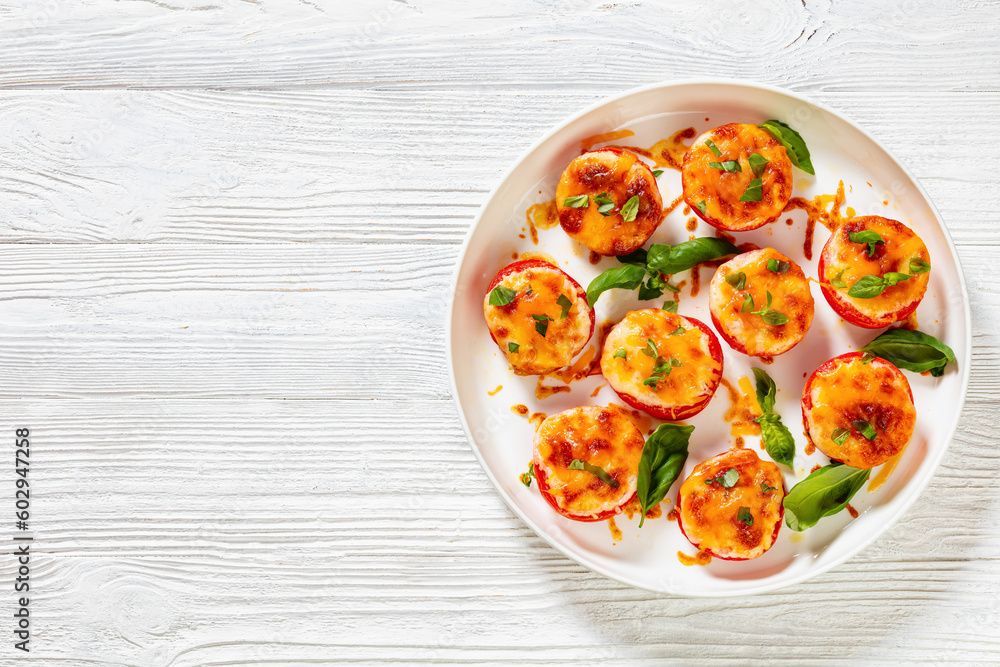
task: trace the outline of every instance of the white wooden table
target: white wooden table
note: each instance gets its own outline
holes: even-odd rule
[[[0,2],[0,426],[31,428],[31,653],[13,650],[14,556],[0,560],[0,663],[160,665],[455,663],[762,664],[941,662],[986,663],[1000,661],[1000,457],[997,446],[1000,338],[1000,132],[1000,3],[909,0],[890,10],[870,1],[561,2],[130,0]],[[647,82],[707,75],[745,77],[802,92],[858,120],[911,168],[936,201],[959,247],[973,300],[975,368],[962,426],[932,484],[902,521],[861,555],[809,583],[758,597],[710,601],[659,597],[594,575],[559,555],[519,521],[495,494],[466,443],[448,392],[443,346],[446,297],[459,246],[478,207],[505,168],[555,122],[603,97]],[[0,542],[10,546],[14,462],[0,458]]]

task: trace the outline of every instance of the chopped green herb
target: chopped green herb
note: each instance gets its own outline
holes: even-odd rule
[[[729,161],[717,162],[710,162],[709,167],[732,173],[742,172],[742,170],[739,162],[735,160],[727,160]]]
[[[731,468],[723,474],[711,479],[705,481],[706,484],[718,483],[725,488],[732,488],[739,480],[740,476],[738,471],[734,468]]]
[[[704,201],[700,201],[695,203],[695,206],[702,214],[706,214],[706,202]]]
[[[759,178],[753,178],[750,182],[748,186],[739,201],[742,202],[758,202],[762,200],[762,180]]]
[[[650,338],[648,337],[646,347],[642,351],[643,354],[652,358],[656,358],[658,355],[658,350],[655,342]]]
[[[746,280],[746,274],[742,271],[727,274],[725,277],[726,282],[737,290],[741,290],[745,288]]]
[[[876,355],[870,352],[865,352],[861,359],[861,364],[865,365],[869,364],[872,360],[876,358]]]
[[[756,153],[752,153],[749,157],[748,161],[754,176],[760,178],[769,161],[769,160]]]
[[[564,200],[564,206],[571,208],[583,208],[589,206],[589,196],[585,194],[581,195],[569,197]]]
[[[654,177],[658,177],[665,171],[662,169],[656,169],[652,172],[654,176]]]
[[[909,261],[909,268],[910,274],[915,275],[928,272],[931,268],[929,263],[918,257],[912,257]]]
[[[639,204],[639,196],[635,195],[627,200],[625,204],[622,206],[621,213],[622,217],[625,222],[631,222],[635,220],[637,216]]]
[[[760,315],[765,322],[773,326],[777,326],[782,325],[788,322],[788,317],[777,311],[771,310],[772,298],[772,294],[768,291],[766,294],[766,306],[750,314]]]
[[[519,349],[519,344],[510,342],[512,343],[508,343],[508,349],[509,353],[517,353]]]
[[[856,420],[851,422],[852,426],[860,432],[867,440],[872,441],[874,440],[877,434],[873,426],[868,422],[864,420]]]
[[[843,428],[842,427],[836,429],[832,432],[830,437],[833,442],[839,446],[843,445],[850,433],[849,429]]]
[[[620,348],[613,354],[613,358],[619,358],[627,359],[627,352],[624,348]]]
[[[528,470],[527,472],[523,473],[519,476],[521,483],[530,488],[530,487],[535,476],[534,470],[533,463],[529,463]]]
[[[662,309],[669,312],[678,313],[678,301],[665,301],[663,305]]]
[[[672,336],[685,334],[686,330],[683,326],[679,326],[669,334]]]
[[[612,214],[616,206],[614,201],[607,192],[602,192],[593,199],[597,205],[598,203],[598,212],[604,216],[608,216]]]
[[[535,331],[545,338],[547,332],[548,322],[553,320],[545,314],[538,315],[532,313],[532,317],[535,321]]]
[[[569,312],[572,307],[573,302],[568,299],[565,295],[561,294],[560,295],[556,302],[562,309],[560,319],[563,319],[567,318]]]
[[[744,301],[740,313],[748,313],[752,311],[755,305],[751,294],[747,293],[744,297]]]
[[[753,526],[754,520],[749,507],[740,506],[738,510],[738,514],[737,517],[739,521],[743,523],[749,527]]]
[[[571,470],[578,470],[587,472],[593,475],[602,481],[606,485],[617,490],[621,484],[605,471],[602,467],[593,465],[585,461],[578,459],[574,459],[567,468]]]
[[[843,282],[842,278],[847,269],[843,269],[832,279],[830,281],[831,286],[841,289],[846,289],[847,287],[846,283]]]
[[[777,490],[778,487],[769,486],[765,481],[760,483],[761,492],[764,494],[771,492],[769,491]]]
[[[721,156],[721,151],[711,139],[705,141],[705,145],[709,147],[716,156]]]
[[[782,274],[786,273],[790,268],[790,263],[785,261],[777,260],[772,258],[767,260],[767,269],[773,273]]]
[[[878,233],[871,230],[864,230],[857,232],[850,232],[849,237],[850,241],[856,243],[868,245],[867,254],[870,259],[874,255],[877,245],[885,244],[885,241]]]
[[[494,306],[505,306],[511,303],[514,299],[516,295],[516,291],[501,285],[494,288],[490,293],[488,304]]]

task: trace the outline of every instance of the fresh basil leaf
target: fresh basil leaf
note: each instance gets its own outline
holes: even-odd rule
[[[545,337],[547,333],[548,322],[553,319],[544,314],[538,315],[532,313],[532,317],[535,321],[535,330],[543,337]]]
[[[652,172],[654,176],[654,177],[658,177],[665,171],[662,169],[656,169]]]
[[[658,357],[658,352],[656,344],[651,338],[647,338],[647,342],[645,347],[642,351],[642,353],[649,357],[654,358]]]
[[[620,348],[613,354],[613,358],[619,358],[627,359],[627,352],[624,348]]]
[[[688,455],[688,443],[694,427],[690,425],[663,423],[646,440],[638,466],[637,495],[642,512],[639,526],[643,525],[645,514],[663,500],[669,489],[681,472]]]
[[[772,258],[767,260],[767,269],[772,272],[778,274],[782,274],[787,273],[790,268],[790,263],[785,261],[777,260]]]
[[[742,202],[758,202],[762,200],[762,180],[759,178],[753,178],[750,182],[739,201]]]
[[[529,463],[528,472],[522,473],[519,477],[521,483],[530,488],[530,487],[535,476],[534,470],[533,463]]]
[[[663,295],[663,288],[667,286],[666,281],[661,280],[657,274],[649,277],[647,281],[639,286],[638,299],[644,301],[658,298]]]
[[[677,313],[678,311],[678,301],[665,301],[662,307],[663,310],[670,312]]]
[[[647,251],[641,247],[626,255],[616,256],[617,261],[623,264],[638,265],[645,268],[647,261]]]
[[[877,356],[869,352],[865,352],[861,358],[861,362],[863,366],[869,364]]]
[[[700,201],[695,203],[695,206],[702,214],[706,214],[706,202],[704,201]]]
[[[831,286],[841,289],[846,289],[847,287],[846,283],[843,282],[842,278],[847,269],[845,268],[840,271],[830,282]]]
[[[587,301],[593,307],[601,294],[609,289],[627,289],[632,290],[639,287],[646,273],[644,267],[631,264],[608,269],[593,279],[587,289]]]
[[[861,232],[849,232],[849,240],[855,243],[864,244],[868,245],[867,254],[870,259],[874,255],[877,245],[881,245],[886,242],[877,232],[870,230],[862,230]]]
[[[743,313],[750,313],[755,306],[754,301],[750,293],[744,294],[744,302],[740,312]]]
[[[758,404],[763,414],[769,414],[773,412],[776,395],[776,385],[773,380],[765,370],[757,368],[752,368],[755,378],[755,391]]]
[[[716,156],[721,156],[721,151],[711,139],[705,141],[705,145],[707,145]]]
[[[727,160],[729,161],[717,162],[710,162],[709,167],[732,173],[743,172],[739,162],[735,160]]]
[[[869,478],[871,471],[851,467],[839,464],[830,464],[814,472],[793,487],[783,500],[786,526],[795,531],[802,531],[815,525],[821,518],[835,514],[842,510]]]
[[[774,326],[779,326],[787,323],[789,319],[787,316],[777,311],[772,310],[768,310],[761,314],[763,321],[768,324]]]
[[[741,290],[745,288],[746,280],[746,274],[742,271],[727,274],[725,277],[726,282],[737,290]]]
[[[560,295],[556,302],[562,309],[561,314],[559,319],[563,319],[567,318],[569,312],[572,307],[573,302],[568,299],[565,295],[561,294]]]
[[[509,344],[508,342],[508,352],[511,353],[517,353],[519,349],[519,344],[510,342]]]
[[[931,268],[929,263],[918,257],[912,257],[909,261],[909,270],[912,275],[916,275],[928,272]]]
[[[616,206],[614,201],[607,192],[602,192],[593,199],[598,205],[598,212],[604,216],[608,216],[612,214]]]
[[[876,297],[883,293],[887,284],[881,277],[873,275],[865,275],[853,284],[848,291],[848,296],[855,298],[867,299]]]
[[[622,206],[621,213],[622,217],[625,222],[631,222],[635,220],[637,216],[639,204],[639,196],[635,195],[627,200],[625,204]]]
[[[516,295],[516,290],[505,287],[501,285],[494,288],[490,293],[488,304],[494,306],[505,306],[510,304],[514,299]]]
[[[717,483],[726,488],[732,488],[739,480],[740,476],[738,471],[734,468],[730,468],[724,473],[714,478],[705,481],[705,484]]]
[[[864,346],[860,350],[864,352],[871,353],[889,361],[900,368],[919,373],[929,371],[933,377],[941,377],[947,364],[956,362],[955,354],[951,348],[936,338],[920,331],[900,328],[894,328],[886,331]]]
[[[579,459],[574,459],[567,468],[571,470],[578,470],[587,472],[593,475],[602,481],[606,485],[612,488],[616,489],[620,488],[620,483],[605,471],[602,467],[594,465]]]
[[[849,429],[839,427],[832,432],[830,437],[833,442],[839,446],[843,445],[850,433]]]
[[[571,208],[583,208],[589,206],[589,196],[585,194],[581,195],[569,197],[564,200],[564,206]]]
[[[769,161],[768,159],[756,153],[752,153],[748,159],[749,165],[755,177],[760,178]]]
[[[887,286],[893,286],[903,281],[911,278],[911,276],[907,274],[895,272],[888,272],[883,275],[883,279]]]
[[[754,520],[749,507],[742,506],[738,508],[738,513],[737,517],[739,521],[743,523],[749,527],[753,527]]]
[[[761,493],[766,494],[773,490],[777,490],[778,487],[769,486],[766,481],[760,483]]]
[[[696,264],[729,255],[738,254],[742,251],[727,240],[711,237],[699,237],[673,246],[662,244],[651,244],[647,256],[647,265],[650,272],[656,272],[671,275],[693,268]]]
[[[789,159],[793,166],[797,167],[811,175],[815,175],[815,171],[811,163],[809,151],[801,135],[785,123],[772,119],[759,126],[776,138],[786,149]]]
[[[679,326],[673,330],[669,335],[673,336],[676,335],[683,335],[686,331],[685,327]]]
[[[877,433],[873,426],[868,422],[864,420],[856,420],[851,422],[852,426],[856,429],[869,441],[873,441],[877,435]]]
[[[772,413],[763,415],[756,419],[761,428],[761,439],[769,456],[777,463],[785,465],[792,469],[795,452],[795,441],[790,431],[781,421],[780,416]]]
[[[532,318],[537,321],[552,321],[554,320],[545,314],[531,314]]]

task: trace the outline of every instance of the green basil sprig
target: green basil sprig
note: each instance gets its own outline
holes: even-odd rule
[[[773,326],[779,326],[788,322],[788,317],[780,312],[771,309],[773,295],[768,291],[766,293],[766,304],[763,308],[751,312],[751,314],[760,315],[764,322]],[[752,308],[754,304],[751,296],[749,294],[746,296],[750,298],[750,307]],[[746,312],[745,308],[747,303],[745,298],[743,310],[740,312]]]
[[[648,300],[662,296],[664,290],[679,291],[676,287],[661,279],[660,274],[672,275],[690,269],[698,263],[741,252],[736,246],[725,240],[712,237],[701,237],[672,246],[665,244],[652,244],[648,251],[641,248],[627,255],[616,257],[624,266],[608,269],[596,277],[587,288],[587,299],[592,307],[601,294],[609,289],[639,289],[639,300]]]
[[[781,421],[781,417],[774,412],[774,407],[776,392],[776,385],[764,369],[752,368],[755,378],[755,393],[763,414],[755,420],[761,426],[761,437],[767,452],[773,460],[791,468],[795,454],[795,444],[793,436],[789,430]]]
[[[769,133],[785,147],[789,158],[793,166],[797,167],[809,174],[815,175],[815,171],[811,163],[809,150],[800,134],[785,123],[772,119],[759,126]]]
[[[612,215],[616,207],[614,200],[610,196],[608,192],[602,192],[593,199],[597,205],[598,203],[598,213],[606,217]]]
[[[854,243],[864,244],[868,245],[867,254],[870,259],[875,254],[876,246],[885,244],[885,240],[876,232],[871,230],[861,230],[863,231],[849,233],[849,240]]]
[[[917,330],[894,328],[886,331],[861,348],[860,351],[873,354],[889,361],[900,368],[919,373],[927,371],[934,377],[942,377],[947,364],[956,362],[956,358],[953,350],[937,338]]]
[[[601,480],[601,482],[610,487],[616,489],[620,488],[620,483],[615,479],[601,467],[589,463],[580,459],[573,459],[567,469],[584,471],[589,473]]]
[[[821,518],[835,514],[842,510],[869,478],[871,470],[859,469],[836,463],[832,463],[819,469],[795,485],[784,499],[785,521],[789,528],[795,531],[802,531],[815,525]]]
[[[863,276],[851,286],[847,295],[853,298],[867,299],[874,298],[882,294],[887,287],[894,286],[902,281],[910,279],[911,275],[895,272],[888,272],[881,276],[871,275],[871,274]]]
[[[663,423],[646,440],[638,466],[637,497],[640,503],[642,513],[639,526],[642,527],[646,513],[662,501],[670,488],[681,472],[688,455],[688,444],[694,425]]]

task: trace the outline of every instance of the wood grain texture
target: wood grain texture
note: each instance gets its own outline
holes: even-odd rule
[[[33,646],[27,657],[0,642],[0,664],[156,666],[370,664],[807,664],[1000,664],[1000,468],[995,422],[1000,403],[1000,289],[994,276],[1000,253],[995,219],[1000,197],[996,120],[1000,107],[1000,4],[911,0],[890,7],[858,1],[607,3],[578,0],[479,3],[372,0],[347,3],[271,0],[85,0],[73,3],[0,1],[0,426],[32,428]],[[935,201],[959,247],[971,292],[974,339],[972,382],[960,430],[930,486],[901,521],[861,554],[823,576],[775,593],[733,600],[691,600],[653,595],[594,575],[552,550],[509,511],[493,490],[468,447],[449,396],[443,326],[453,265],[474,214],[502,173],[541,134],[581,107],[631,87],[664,79],[701,76],[745,77],[801,91],[857,120],[909,166]],[[11,610],[14,560],[0,556],[0,609]]]

